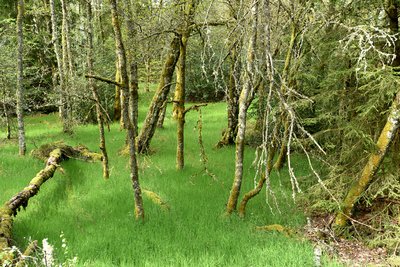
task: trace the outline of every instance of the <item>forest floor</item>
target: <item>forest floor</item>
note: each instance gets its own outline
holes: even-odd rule
[[[235,215],[228,218],[224,216],[224,210],[232,182],[234,170],[234,147],[214,148],[225,125],[225,103],[213,103],[203,108],[203,140],[208,159],[207,168],[215,177],[206,174],[201,160],[196,125],[199,115],[194,111],[189,113],[186,120],[185,147],[185,167],[183,171],[175,171],[175,124],[171,117],[169,108],[164,129],[158,129],[151,145],[152,151],[150,155],[140,156],[140,181],[143,188],[155,192],[170,206],[169,210],[163,209],[144,195],[145,223],[136,222],[134,216],[133,193],[129,173],[127,156],[120,153],[125,143],[125,135],[118,124],[112,124],[110,131],[106,134],[111,173],[110,180],[103,180],[101,164],[72,160],[62,163],[63,172],[57,172],[54,178],[45,183],[37,196],[30,200],[26,211],[21,211],[15,219],[13,231],[15,242],[22,250],[30,240],[48,240],[55,248],[55,255],[58,263],[64,263],[77,256],[79,266],[314,266],[314,245],[306,237],[297,234],[289,236],[279,232],[256,231],[257,226],[279,224],[300,233],[306,223],[306,218],[291,197],[291,184],[286,170],[272,176],[272,187],[275,193],[278,205],[263,192],[249,203],[246,218],[241,220]],[[76,126],[72,135],[63,134],[57,115],[33,115],[26,118],[26,132],[28,152],[43,144],[61,140],[70,145],[84,144],[94,151],[98,151],[98,131],[95,125]],[[0,140],[0,204],[4,202],[25,186],[43,166],[43,162],[30,156],[18,157],[17,139]],[[244,168],[244,181],[242,192],[246,192],[254,186],[253,149],[246,148]],[[298,176],[308,176],[308,171],[305,161],[299,156],[294,155],[293,160],[295,171]],[[141,95],[140,122],[143,120],[152,92]],[[321,266],[342,266],[333,260],[323,257]]]

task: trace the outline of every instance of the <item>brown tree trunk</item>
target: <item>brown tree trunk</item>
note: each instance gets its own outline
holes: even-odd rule
[[[95,101],[97,119],[99,131],[99,139],[100,137],[99,147],[102,153],[103,178],[108,179],[109,177],[108,156],[106,146],[105,134],[103,120],[104,116],[101,108],[100,99],[97,89],[93,80],[89,78],[88,83],[89,81],[89,88],[91,89],[93,97]],[[87,21],[88,25],[87,30],[88,48],[87,61],[88,67],[88,71],[91,75],[94,69],[93,64],[93,25],[92,10],[92,6],[91,1],[87,1]]]
[[[114,112],[113,117],[114,121],[120,121],[121,119],[122,110],[121,107],[121,96],[120,87],[116,85],[115,87],[114,106]],[[115,82],[119,84],[120,82],[121,84],[121,77],[118,66],[118,62],[116,62],[116,63]]]
[[[161,109],[158,121],[157,122],[157,127],[159,128],[163,128],[164,123],[166,115],[167,105],[167,101],[164,101],[164,103]]]
[[[127,68],[126,52],[123,44],[119,20],[117,10],[117,4],[116,0],[110,0],[111,7],[112,21],[115,37],[116,54],[118,59],[118,66],[121,74],[122,80],[122,88],[121,88],[124,101],[123,102],[122,111],[123,109],[122,116],[124,124],[127,131],[127,136],[129,147],[129,152],[130,158],[129,162],[130,168],[130,176],[132,183],[134,193],[135,203],[135,214],[137,219],[144,219],[144,215],[143,202],[141,193],[141,189],[139,181],[137,159],[135,143],[135,132],[134,128],[138,125],[132,125],[129,115],[129,80]]]
[[[25,135],[23,115],[24,97],[23,90],[24,92],[23,79],[23,29],[24,7],[24,0],[18,0],[17,28],[18,48],[18,52],[17,63],[18,67],[17,76],[17,90],[16,94],[17,106],[16,110],[17,114],[18,126],[19,155],[23,156],[26,152],[26,148]]]
[[[359,178],[352,185],[341,206],[341,211],[337,215],[335,221],[335,225],[340,227],[345,226],[352,215],[353,209],[356,202],[360,196],[371,182],[379,169],[380,165],[382,162],[393,139],[396,134],[400,124],[400,92],[398,92],[392,104],[390,113],[386,123],[380,135],[376,145],[377,146],[377,150],[371,154]]]
[[[167,99],[169,93],[176,64],[178,60],[180,52],[180,40],[179,36],[175,35],[170,45],[170,50],[166,59],[162,72],[159,83],[158,88],[153,98],[144,122],[138,137],[137,142],[138,153],[145,153],[149,150],[150,142],[155,132],[158,119],[164,103]]]
[[[230,52],[231,64],[230,69],[228,90],[227,99],[227,109],[228,125],[220,141],[218,142],[217,147],[221,147],[234,144],[237,132],[238,122],[239,107],[240,85],[240,75],[241,69],[239,59],[240,59],[241,41],[237,41],[233,46]]]
[[[243,90],[239,99],[239,103],[238,130],[236,138],[235,165],[235,172],[233,184],[230,193],[226,209],[226,213],[229,215],[235,211],[236,209],[241,187],[243,175],[243,167],[244,145],[247,115],[247,110],[251,102],[254,89],[253,87],[255,64],[255,58],[257,34],[258,20],[258,0],[253,0],[251,11],[253,21],[251,31],[252,31],[248,49],[246,73],[245,79],[246,78]]]

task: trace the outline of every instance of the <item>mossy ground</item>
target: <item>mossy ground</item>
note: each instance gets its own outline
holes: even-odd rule
[[[166,118],[164,129],[158,129],[151,145],[152,155],[140,156],[140,180],[142,187],[157,193],[171,208],[166,211],[144,196],[144,204],[146,220],[142,223],[135,221],[132,189],[129,173],[127,157],[119,153],[125,142],[125,135],[116,123],[111,125],[111,131],[106,134],[110,165],[110,180],[103,180],[101,164],[72,160],[62,163],[64,173],[59,172],[43,186],[38,195],[30,201],[26,211],[21,211],[15,219],[13,235],[16,243],[22,248],[26,246],[29,238],[39,240],[46,238],[56,247],[56,255],[61,261],[78,255],[79,265],[92,266],[313,266],[313,245],[302,238],[290,238],[280,233],[256,231],[254,227],[271,224],[281,224],[287,227],[301,227],[306,222],[304,217],[291,198],[290,184],[286,171],[272,178],[279,205],[280,212],[274,208],[270,210],[263,192],[248,204],[247,218],[239,219],[235,214],[229,218],[223,216],[234,173],[234,147],[214,149],[225,125],[225,103],[215,103],[203,108],[203,132],[204,144],[209,161],[208,170],[216,175],[217,181],[203,172],[195,127],[198,116],[195,110],[187,115],[185,132],[185,167],[183,171],[175,171],[176,126],[170,115]],[[69,145],[84,144],[94,151],[98,151],[98,131],[95,125],[75,127],[73,135],[62,134],[57,115],[35,115],[26,118],[27,146],[29,151],[45,143],[62,140]],[[25,186],[44,165],[41,161],[30,156],[22,157],[18,156],[17,142],[2,140],[0,146],[0,204],[4,202]],[[251,164],[255,151],[246,147],[243,193],[252,188],[254,173]],[[141,94],[140,121],[143,119],[152,93]],[[301,157],[296,157],[295,161],[298,175],[305,175],[307,170]],[[65,256],[61,247],[61,231],[68,242],[69,254]],[[323,266],[336,266],[333,262]]]

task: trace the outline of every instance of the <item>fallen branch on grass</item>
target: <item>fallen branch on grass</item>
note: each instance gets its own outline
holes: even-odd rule
[[[47,144],[36,150],[31,154],[41,159],[44,152],[49,156],[46,161],[46,167],[36,174],[36,175],[25,188],[16,194],[1,207],[0,208],[0,256],[0,265],[2,265],[3,261],[9,261],[13,259],[13,255],[10,253],[5,252],[10,251],[12,232],[13,216],[16,216],[21,207],[26,208],[28,204],[29,199],[37,194],[42,184],[52,177],[62,161],[70,158],[81,159],[87,161],[95,161],[101,159],[101,155],[96,153],[91,152],[85,147],[81,145],[74,147],[69,146],[59,142],[57,143]],[[50,149],[53,149],[49,152],[46,152]]]

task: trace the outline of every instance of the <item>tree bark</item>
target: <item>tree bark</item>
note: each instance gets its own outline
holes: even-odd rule
[[[156,129],[156,125],[161,111],[164,103],[167,99],[169,93],[176,64],[178,60],[180,53],[180,41],[179,36],[175,35],[170,45],[170,49],[168,55],[164,64],[158,87],[157,91],[154,95],[151,103],[147,115],[138,137],[137,142],[138,153],[146,153],[148,152],[151,140],[154,135]]]
[[[121,87],[123,98],[124,99],[122,109],[123,110],[122,115],[124,126],[127,131],[127,136],[129,147],[130,161],[129,159],[130,171],[130,176],[132,183],[134,193],[135,203],[135,214],[137,219],[144,219],[144,214],[143,203],[138,173],[138,168],[136,151],[135,142],[135,132],[133,128],[137,126],[132,125],[129,115],[129,91],[126,86],[129,85],[129,79],[128,75],[127,66],[126,54],[122,39],[120,24],[117,11],[117,4],[116,0],[110,0],[112,20],[113,30],[114,28],[115,40],[116,53],[118,60],[118,67],[121,74],[122,82],[123,87]]]
[[[62,65],[64,76],[64,80],[66,96],[65,100],[66,102],[65,104],[67,116],[67,121],[69,130],[71,130],[72,126],[71,124],[73,115],[72,112],[72,102],[70,98],[70,94],[67,92],[67,88],[71,88],[72,86],[71,81],[72,83],[72,77],[73,73],[72,66],[72,58],[70,44],[70,39],[68,17],[68,5],[67,0],[61,0],[62,18],[61,37],[62,59]]]
[[[229,215],[233,213],[236,209],[241,187],[243,175],[243,166],[244,146],[245,132],[246,128],[247,110],[251,102],[254,89],[253,86],[255,63],[256,42],[257,38],[258,16],[258,0],[253,0],[251,11],[253,21],[251,30],[252,32],[249,44],[247,57],[246,78],[243,90],[239,99],[239,105],[238,128],[236,139],[235,164],[235,171],[234,180],[227,203],[226,212]]]
[[[99,138],[100,140],[99,145],[102,155],[103,176],[106,180],[109,178],[108,155],[107,153],[105,135],[104,126],[103,122],[104,116],[102,116],[103,113],[100,105],[100,98],[97,89],[93,80],[89,78],[88,83],[89,87],[92,92],[93,97],[95,101],[96,109],[97,120],[99,131]],[[87,58],[88,72],[92,74],[94,69],[93,64],[93,26],[92,5],[90,0],[87,3],[87,33],[88,45]]]
[[[197,0],[190,0],[185,3],[185,7],[183,15],[184,17],[184,22],[180,30],[180,53],[179,58],[177,63],[176,84],[175,90],[174,101],[173,117],[177,122],[177,140],[176,163],[176,168],[179,170],[183,169],[184,165],[184,135],[185,113],[185,94],[186,64],[186,60],[187,46],[188,40],[190,36],[191,30],[191,26],[193,23],[194,15],[197,3]]]
[[[281,87],[280,91],[285,93],[289,75],[289,69],[291,64],[292,58],[293,50],[295,46],[295,42],[297,37],[297,30],[293,21],[291,24],[291,37],[288,49],[286,55],[284,67],[282,71],[281,80]],[[287,144],[289,136],[289,122],[284,110],[283,106],[281,106],[281,115],[284,128],[284,132],[281,143],[280,149],[277,160],[274,165],[274,169],[281,170],[286,160],[287,156]]]
[[[17,76],[17,89],[16,96],[17,108],[16,108],[18,124],[18,131],[19,151],[19,155],[23,156],[26,152],[25,131],[23,115],[24,98],[23,73],[23,29],[24,7],[24,0],[18,0],[17,28],[18,48],[18,52],[17,63],[18,67]]]
[[[59,75],[60,98],[60,102],[59,106],[60,114],[63,126],[63,132],[71,132],[69,127],[67,110],[66,106],[67,100],[65,82],[65,77],[62,65],[60,50],[60,46],[58,38],[57,19],[55,9],[55,4],[54,0],[50,0],[51,17],[52,29],[52,42],[54,46],[54,51],[56,58]]]
[[[158,119],[157,122],[157,128],[163,128],[164,123],[166,115],[167,105],[167,101],[164,101],[164,103],[162,107],[161,108],[160,114]]]
[[[231,64],[230,69],[228,90],[227,101],[227,109],[228,125],[220,141],[218,142],[217,147],[221,147],[234,144],[237,132],[238,122],[239,107],[240,85],[240,75],[241,69],[239,60],[241,59],[239,55],[241,46],[241,41],[237,41],[233,46],[230,52]]]
[[[354,182],[342,203],[341,210],[337,215],[335,221],[335,225],[339,227],[344,227],[353,214],[352,213],[357,200],[367,187],[372,181],[380,166],[398,130],[400,123],[400,92],[398,92],[392,104],[390,113],[386,123],[380,135],[376,145],[377,146],[377,150],[371,154],[359,178]]]
[[[114,107],[114,112],[113,117],[114,121],[120,121],[121,119],[122,110],[121,107],[121,97],[120,86],[116,85],[115,88]],[[121,77],[118,66],[118,61],[116,64],[115,81],[117,84],[121,83]]]

